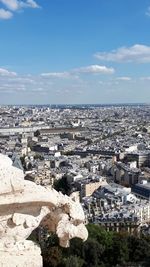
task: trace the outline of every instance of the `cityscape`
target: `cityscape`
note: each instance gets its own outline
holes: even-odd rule
[[[146,234],[150,234],[149,224],[150,220],[150,128],[149,120],[150,112],[150,105],[139,105],[95,106],[75,106],[71,107],[58,105],[57,107],[39,106],[4,106],[0,108],[0,152],[12,158],[14,166],[23,169],[25,173],[25,178],[45,187],[52,187],[58,183],[61,179],[65,179],[66,183],[66,187],[62,188],[66,194],[73,196],[75,200],[81,202],[85,212],[87,222],[98,223],[107,228],[118,230],[128,227],[128,231],[142,231]]]

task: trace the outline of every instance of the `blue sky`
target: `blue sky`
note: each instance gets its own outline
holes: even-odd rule
[[[150,102],[150,0],[49,0],[0,0],[0,104],[25,104],[76,103],[133,103]]]

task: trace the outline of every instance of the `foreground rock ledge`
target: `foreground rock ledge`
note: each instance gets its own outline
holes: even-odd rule
[[[17,245],[16,245],[12,248],[7,249],[3,250],[0,250],[0,266],[7,267],[11,267],[15,266],[20,267],[24,266],[29,267],[41,267],[43,266],[43,262],[40,249],[37,245],[30,241],[25,241],[19,245],[21,246],[19,249]]]
[[[24,180],[24,176],[23,171],[13,166],[11,159],[1,154],[0,155],[0,230],[0,266],[17,267],[42,267],[41,249],[31,241],[26,240],[32,232],[35,229],[39,226],[47,227],[51,232],[55,232],[58,236],[61,247],[69,247],[69,240],[75,237],[81,238],[84,242],[88,236],[87,230],[84,224],[85,218],[83,210],[79,202],[75,202],[69,197],[58,192],[53,189],[49,190],[32,182]]]

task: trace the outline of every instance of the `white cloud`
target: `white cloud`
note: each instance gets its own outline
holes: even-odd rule
[[[140,80],[145,81],[150,81],[150,76],[146,76],[144,77],[140,77]]]
[[[17,0],[0,0],[0,2],[6,6],[6,8],[7,8],[14,11],[18,9],[19,9],[19,1]]]
[[[18,0],[0,0],[1,3],[7,7],[5,8],[11,9],[9,10],[15,11],[22,8],[28,8],[26,7],[33,8],[39,8],[39,5],[33,0],[28,0],[24,1]]]
[[[150,16],[150,7],[148,7],[146,13],[144,13],[148,16]]]
[[[113,68],[109,68],[105,66],[95,65],[91,65],[89,66],[78,68],[73,70],[73,72],[82,73],[86,73],[97,74],[95,73],[100,74],[113,74],[115,70]]]
[[[52,72],[48,73],[42,73],[41,76],[43,77],[50,78],[48,77],[59,78],[69,78],[71,76],[69,72]]]
[[[100,60],[108,61],[121,62],[127,62],[146,63],[150,63],[150,46],[136,44],[130,47],[121,47],[115,50],[113,50],[110,52],[99,52],[95,54],[96,55],[94,56]]]
[[[0,19],[2,19],[6,20],[12,18],[13,14],[13,13],[9,11],[2,8],[0,10]]]
[[[31,0],[0,0],[0,4],[1,2],[5,7],[7,9],[1,8],[0,11],[0,19],[9,19],[13,17],[13,12],[17,12],[19,10],[26,8],[31,8],[35,9],[36,8],[40,8],[40,6],[35,2],[37,1]]]
[[[27,0],[26,2],[20,1],[20,8],[40,8],[40,6],[33,0]]]
[[[78,75],[83,73],[88,74],[112,74],[116,71],[112,68],[109,68],[105,66],[95,65],[89,65],[91,66],[82,67],[74,69],[69,71],[62,72],[58,72],[42,73],[41,76],[43,77],[47,77],[47,78],[51,77],[56,78],[73,78],[77,79],[79,78]]]
[[[6,69],[0,68],[0,76],[4,76],[11,77],[17,76],[17,74],[18,73],[9,71]]]
[[[26,94],[27,93],[32,92],[36,92],[41,93],[41,92],[51,88],[50,82],[49,84],[47,81],[47,80],[43,82],[42,78],[37,75],[28,77],[28,75],[20,75],[15,72],[12,72],[2,68],[0,68],[0,92],[9,93],[18,92]]]
[[[35,92],[43,92],[45,90],[42,88],[33,88],[32,91]]]
[[[131,77],[125,76],[121,76],[123,77],[118,77],[115,79],[122,81],[131,81]]]

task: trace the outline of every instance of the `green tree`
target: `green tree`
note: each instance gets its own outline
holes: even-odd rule
[[[75,255],[71,255],[70,257],[64,259],[63,261],[64,267],[82,267],[84,263],[84,260],[79,257]]]
[[[34,132],[34,136],[37,137],[41,136],[40,135],[40,131],[38,130]]]
[[[101,262],[101,257],[104,251],[104,249],[103,245],[102,245],[96,240],[91,238],[87,238],[89,239],[83,244],[82,255],[83,253],[83,258],[85,262],[84,266],[87,267],[98,267]]]
[[[62,261],[62,253],[61,249],[57,246],[51,246],[53,247],[49,247],[44,253],[43,251],[43,259],[44,267],[55,267],[59,266],[59,265]]]
[[[67,252],[69,256],[70,255],[75,255],[81,258],[82,258],[82,252],[83,244],[82,240],[78,238],[75,238],[70,241],[70,246],[68,250],[64,252]]]
[[[137,236],[131,236],[126,233],[107,232],[104,228],[98,225],[90,224],[87,227],[89,233],[89,237],[86,242],[82,242],[82,240],[75,238],[71,240],[69,248],[61,248],[59,245],[58,238],[56,235],[52,234],[45,243],[45,245],[42,249],[42,253],[44,261],[44,267],[108,267],[123,267],[127,266],[144,267],[150,267],[150,237],[141,236],[140,238]]]
[[[108,256],[107,261],[105,257],[106,264],[107,263],[111,264],[109,265],[111,266],[115,266],[119,265],[120,266],[124,266],[125,263],[128,262],[129,258],[128,244],[127,240],[127,236],[125,234],[119,233],[114,232],[113,238],[113,242],[111,248],[109,247],[106,252],[107,256]]]
[[[92,224],[88,224],[87,226],[88,234],[89,232],[89,237],[90,237],[97,240],[98,242],[107,248],[112,246],[113,242],[113,234],[115,233],[111,232],[107,232],[104,228],[99,225]]]
[[[64,194],[69,195],[70,193],[70,186],[67,180],[67,178],[65,174],[61,179],[57,180],[55,180],[54,185],[54,189],[58,191],[60,191]]]
[[[143,238],[139,238],[135,236],[129,236],[128,239],[128,245],[130,261],[133,262],[142,262],[149,263],[149,267],[150,265],[150,240],[146,240],[146,238],[142,237]]]
[[[38,153],[37,153],[34,155],[34,159],[37,160],[38,160],[38,159],[42,161],[43,159],[44,161],[44,156]]]

